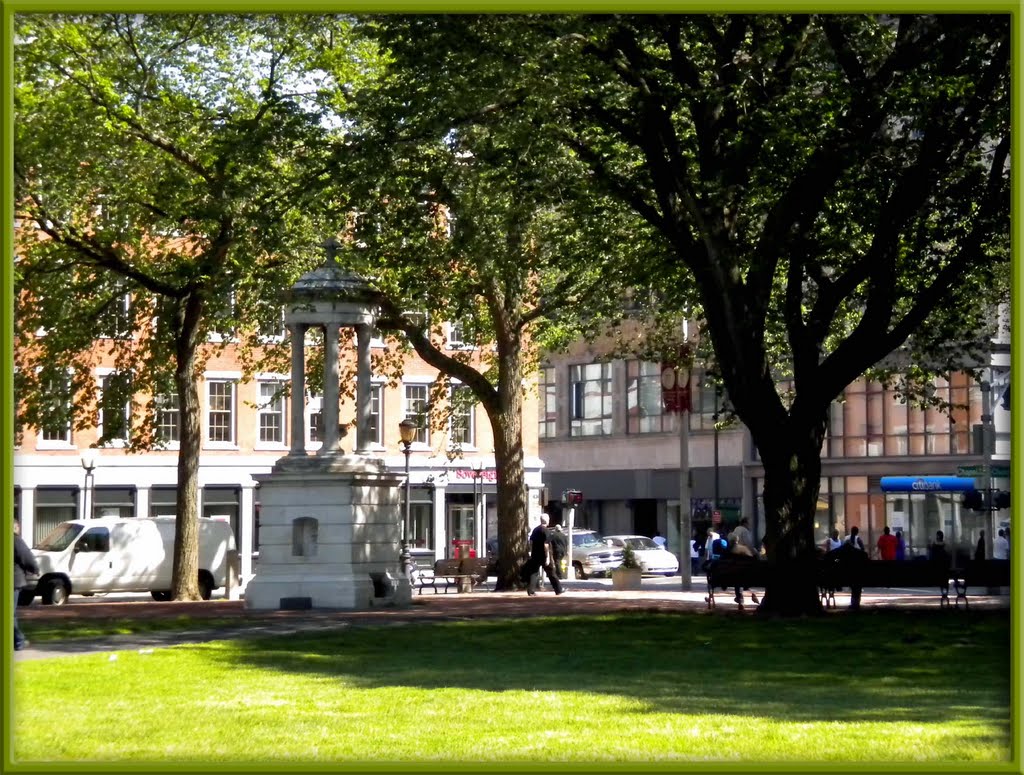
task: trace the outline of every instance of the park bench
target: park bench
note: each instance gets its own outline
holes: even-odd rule
[[[1010,562],[1006,560],[990,560],[973,560],[968,562],[964,568],[956,568],[951,571],[955,590],[955,605],[963,598],[966,607],[968,605],[967,590],[969,586],[990,588],[997,587],[1007,587],[1011,586],[1010,571]]]
[[[435,562],[432,569],[418,572],[416,576],[416,585],[418,589],[418,594],[422,594],[424,588],[430,587],[436,595],[439,585],[443,584],[443,591],[447,594],[449,588],[454,586],[457,592],[468,586],[470,591],[478,583],[486,582],[487,576],[487,558],[464,558],[462,559],[440,559]]]
[[[957,585],[957,598],[964,597],[966,603],[966,592],[961,596],[956,572],[951,570],[945,563],[926,560],[894,561],[867,560],[844,563],[839,556],[826,555],[818,561],[817,567],[819,592],[824,607],[835,606],[835,593],[838,589],[853,587],[936,587],[940,593],[940,605],[949,605],[949,587],[951,578]],[[707,602],[708,608],[715,608],[715,589],[723,589],[755,587],[763,588],[771,583],[774,567],[771,563],[743,558],[724,557],[707,564]],[[991,585],[997,587],[1000,576],[997,569],[983,571],[979,568],[970,582],[974,586],[988,585],[988,579],[995,579]],[[1009,584],[1007,568],[1004,585]],[[992,574],[983,577],[982,573]]]

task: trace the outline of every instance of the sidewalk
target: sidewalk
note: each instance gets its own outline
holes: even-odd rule
[[[635,592],[621,592],[568,582],[566,595],[556,596],[548,589],[531,598],[523,592],[478,591],[471,593],[428,594],[414,595],[411,607],[385,607],[361,611],[318,609],[299,611],[251,611],[244,608],[244,601],[218,600],[199,602],[111,602],[75,600],[59,607],[36,605],[18,609],[19,622],[31,642],[32,622],[62,620],[155,618],[184,616],[234,621],[208,628],[34,643],[15,654],[15,662],[127,650],[144,650],[233,638],[257,637],[333,629],[357,625],[543,616],[594,615],[631,611],[696,614],[722,616],[752,614],[756,607],[749,605],[742,612],[724,595],[713,612],[706,609],[704,584],[694,584],[694,591],[686,592],[660,588]],[[939,609],[939,596],[932,590],[864,590],[861,607]],[[1010,596],[976,596],[971,596],[971,609],[1008,608]],[[837,594],[838,612],[845,612],[849,595]]]

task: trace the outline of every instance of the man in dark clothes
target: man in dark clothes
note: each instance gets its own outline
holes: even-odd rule
[[[533,531],[530,536],[531,553],[529,558],[520,570],[520,579],[527,587],[528,595],[536,595],[536,581],[539,570],[543,569],[547,575],[555,594],[560,595],[564,591],[554,570],[550,549],[550,542],[547,531],[548,515],[542,514],[540,518],[540,523]]]
[[[31,550],[20,536],[20,525],[15,520],[14,525],[14,602],[13,613],[14,647],[15,651],[22,650],[29,645],[18,625],[16,614],[21,589],[27,585],[26,574],[38,575],[39,571],[37,563]]]
[[[563,531],[561,525],[558,525],[548,531],[552,555],[556,573],[559,579],[564,579],[566,576],[562,563],[567,553],[567,536]]]

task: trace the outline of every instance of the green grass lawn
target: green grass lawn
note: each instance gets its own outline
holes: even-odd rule
[[[633,768],[642,763],[769,762],[976,763],[1006,763],[1010,756],[1010,638],[1007,612],[878,612],[795,621],[720,616],[647,614],[349,627],[335,631],[183,646],[146,653],[128,652],[15,663],[14,669],[13,755],[21,762],[251,761],[270,764],[396,762],[461,764],[478,771],[482,761],[543,766],[543,762],[572,762]]]
[[[197,617],[186,615],[178,615],[159,618],[119,617],[99,619],[93,617],[36,619],[29,621],[21,618],[20,626],[33,643],[42,644],[47,642],[102,638],[110,636],[209,629],[219,627],[244,627],[246,621],[236,616],[210,617]]]

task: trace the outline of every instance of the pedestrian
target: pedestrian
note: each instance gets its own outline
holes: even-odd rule
[[[529,539],[530,547],[530,556],[520,571],[520,579],[526,584],[528,595],[532,596],[536,594],[536,589],[541,569],[545,572],[556,595],[562,594],[564,590],[554,570],[553,558],[551,552],[551,544],[547,528],[549,518],[547,514],[541,514],[539,523],[532,532]]]
[[[13,620],[14,650],[19,651],[28,647],[29,641],[25,638],[18,625],[16,612],[21,591],[27,584],[27,575],[38,575],[39,571],[37,563],[31,550],[20,536],[20,524],[15,520],[14,525],[14,593]]]
[[[758,555],[754,542],[753,536],[749,528],[749,521],[747,517],[742,517],[738,524],[729,537],[730,554],[736,558],[757,561]],[[743,591],[740,586],[736,586],[734,599],[738,606],[742,609],[744,605]],[[756,606],[760,601],[756,594],[751,592],[752,601]]]
[[[719,533],[712,527],[708,527],[704,545],[704,560],[703,567],[706,571],[708,565],[714,560],[718,558],[718,546],[716,543],[720,538]]]
[[[947,549],[944,539],[944,534],[942,530],[937,530],[935,540],[928,546],[928,557],[929,561],[947,570],[952,566],[951,557]],[[940,591],[945,599],[948,594],[948,577],[944,575],[943,580],[940,584]]]
[[[979,536],[974,555],[974,560],[977,562],[982,562],[985,558],[985,534],[984,530],[979,531]]]
[[[659,547],[665,548],[667,541],[665,537],[661,535],[660,531],[656,531],[653,540]]]
[[[896,560],[898,544],[898,539],[891,532],[890,528],[887,524],[883,529],[883,533],[879,538],[877,542],[877,547],[880,559],[884,561],[892,561]]]
[[[551,547],[552,556],[556,573],[559,579],[566,579],[566,574],[565,559],[567,552],[567,537],[561,524],[559,524],[548,531]]]
[[[689,542],[690,548],[691,577],[699,572],[699,563],[700,553],[696,537],[694,535]]]
[[[834,528],[831,532],[825,539],[822,545],[823,550],[826,554],[837,549],[842,546],[842,542],[839,536],[839,530]]]
[[[906,557],[906,543],[902,531],[898,529],[896,532],[897,543],[896,554],[896,561],[904,561]]]
[[[996,537],[993,542],[993,548],[992,559],[999,560],[1009,560],[1009,542],[1006,536],[1006,531],[1003,529],[999,529]]]
[[[847,555],[846,560],[852,563],[860,564],[867,560],[867,554],[863,542],[859,536],[859,526],[852,526],[849,535],[844,543],[842,548],[846,551]],[[862,589],[859,583],[855,585],[851,582],[851,596],[850,609],[859,609],[860,605]]]

